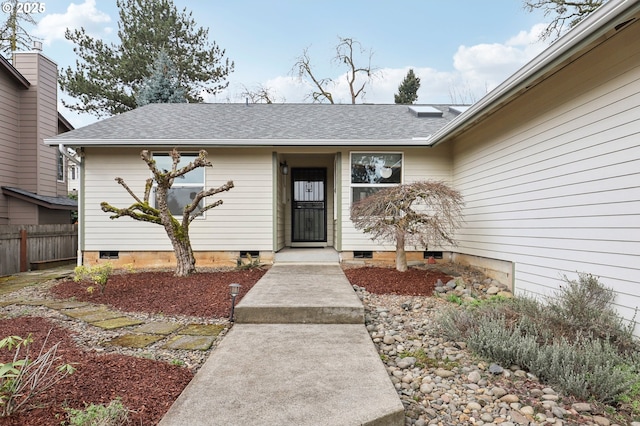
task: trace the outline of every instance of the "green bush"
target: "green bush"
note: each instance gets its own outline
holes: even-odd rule
[[[482,356],[504,365],[519,365],[562,391],[583,399],[594,398],[603,403],[629,402],[640,393],[640,357],[637,353],[639,344],[633,336],[633,325],[626,325],[611,306],[614,296],[613,291],[604,287],[593,275],[579,274],[578,280],[569,280],[564,276],[565,284],[553,298],[548,298],[545,303],[532,298],[521,297],[505,300],[485,301],[457,308],[445,309],[438,319],[438,325],[447,337],[465,340],[473,351]]]
[[[92,267],[78,266],[74,269],[74,281],[77,282],[88,280],[99,286],[101,294],[104,293],[107,283],[113,271],[113,266],[109,263],[105,263],[100,265],[96,265]],[[94,292],[94,287],[92,285],[86,289],[90,293]]]
[[[67,409],[67,415],[69,419],[69,425],[74,426],[119,426],[127,424],[129,411],[122,403],[120,397],[106,405],[90,404],[83,410],[71,409]]]
[[[571,280],[564,276],[564,283],[554,297],[547,298],[546,303],[544,320],[554,328],[554,332],[560,334],[570,340],[574,340],[582,336],[590,336],[594,338],[607,340],[624,352],[630,352],[638,348],[633,336],[633,321],[628,325],[624,325],[624,320],[619,316],[612,306],[615,295],[612,289],[603,286],[595,276],[588,274],[580,273],[577,280]]]

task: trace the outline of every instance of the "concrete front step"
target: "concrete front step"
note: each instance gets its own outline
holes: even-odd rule
[[[360,324],[364,324],[364,308],[344,274],[339,265],[287,264],[275,264],[254,286],[235,308],[235,323],[240,324]]]
[[[333,426],[365,425],[376,426],[399,426],[405,424],[403,407],[363,324],[235,324],[161,421],[160,426],[188,425],[193,426],[215,425],[234,426],[262,425]]]

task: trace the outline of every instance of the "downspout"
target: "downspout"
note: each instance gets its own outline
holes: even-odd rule
[[[78,166],[78,174],[80,182],[78,193],[78,231],[77,266],[82,266],[83,262],[82,256],[83,250],[82,252],[84,238],[83,217],[83,209],[81,208],[83,199],[84,186],[82,156],[79,160],[69,154],[65,145],[61,143],[57,146],[59,147],[59,152],[70,161]]]

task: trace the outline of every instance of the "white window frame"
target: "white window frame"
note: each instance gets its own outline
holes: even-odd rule
[[[398,151],[355,151],[350,152],[349,163],[350,199],[352,203],[360,200],[354,200],[354,190],[358,188],[382,189],[402,184],[404,180],[404,152]],[[377,182],[373,183],[361,182],[354,182],[353,172],[354,156],[358,156],[361,155],[381,156],[392,155],[400,155],[399,164],[400,169],[399,174],[399,182]],[[378,179],[383,181],[386,179],[381,175],[384,173],[383,169],[391,170],[393,174],[393,166],[397,167],[397,162],[393,164],[370,164],[374,169],[375,175],[370,176],[373,179]]]
[[[57,149],[56,150],[57,155],[57,159],[56,168],[57,166],[56,174],[56,178],[57,182],[64,182],[66,181],[65,170],[66,163],[65,161],[66,159],[64,155]]]
[[[206,172],[205,168],[197,168],[186,174],[188,175],[196,171],[200,171],[202,174],[202,183],[195,183],[191,182],[181,183],[175,178],[174,182],[170,191],[179,188],[194,188],[196,193],[204,190],[206,183]],[[181,158],[178,164],[178,168],[182,167],[197,158],[198,153],[192,152],[186,152],[184,153],[180,153]],[[172,163],[172,158],[170,154],[163,152],[152,152],[153,159],[156,161],[156,167],[158,167],[157,157],[165,157],[169,159],[166,167],[171,167]],[[157,182],[154,180],[152,188],[152,192],[151,196],[152,206],[156,209],[156,194]],[[185,204],[180,205],[180,212],[176,214],[170,210],[171,214],[177,219],[183,218],[182,211]],[[195,220],[201,220],[206,218],[206,212],[197,216]],[[206,207],[206,198],[201,200],[201,208]]]

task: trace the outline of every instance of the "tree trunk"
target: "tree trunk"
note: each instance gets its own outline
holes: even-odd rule
[[[177,262],[175,275],[181,277],[196,273],[195,260],[193,252],[190,244],[190,240],[187,238],[185,239],[172,239],[172,241]]]
[[[404,272],[408,270],[405,248],[405,236],[404,232],[398,229],[396,235],[396,269],[401,272]]]

